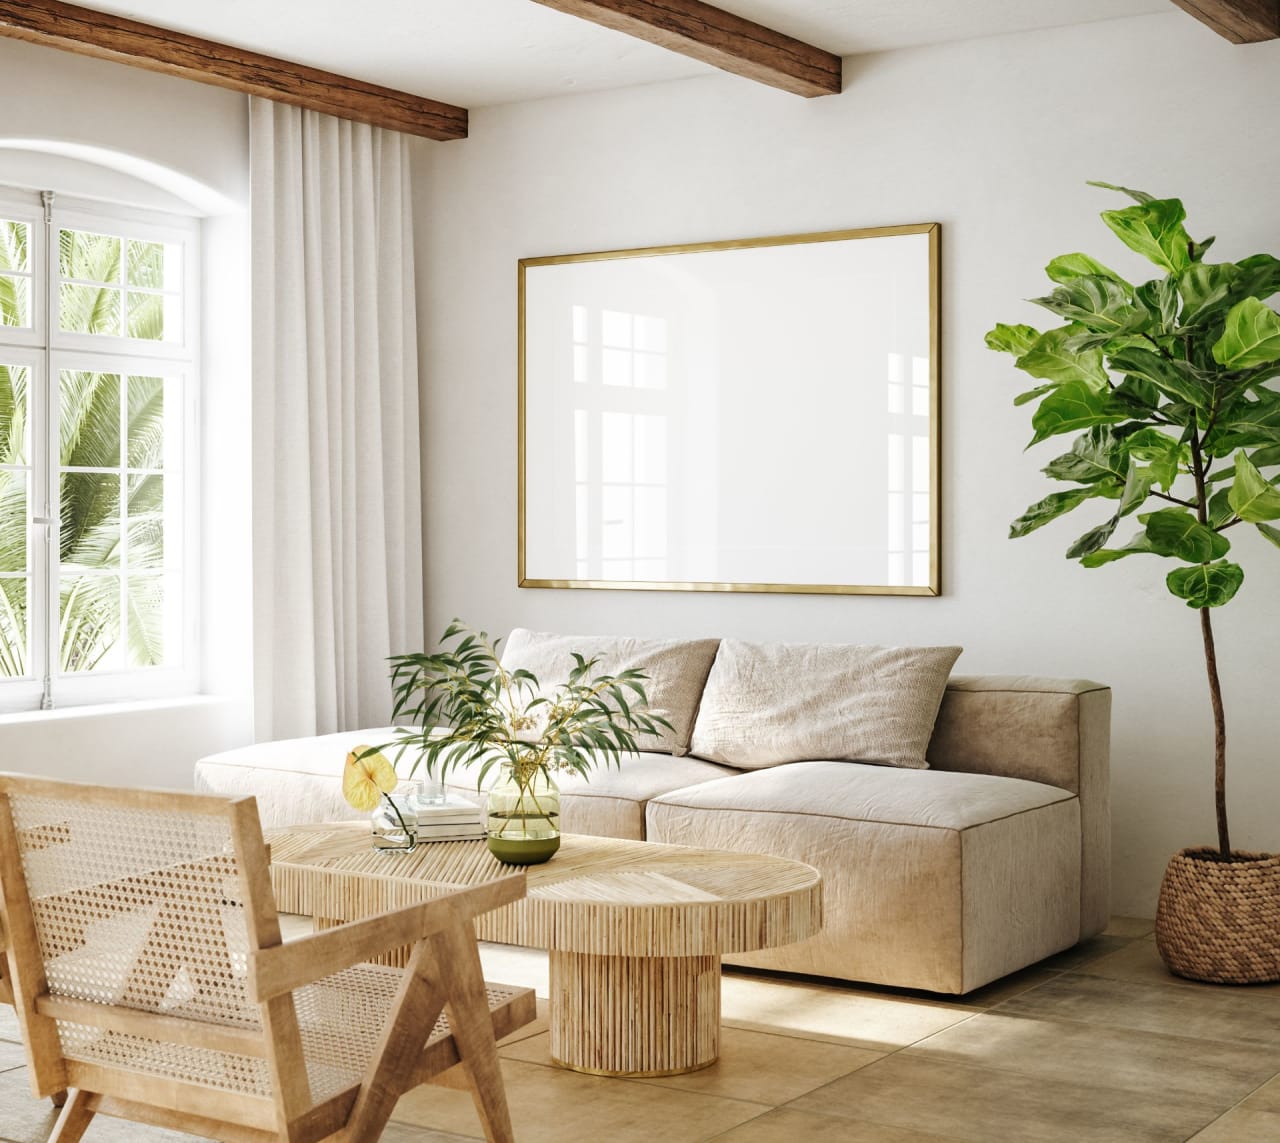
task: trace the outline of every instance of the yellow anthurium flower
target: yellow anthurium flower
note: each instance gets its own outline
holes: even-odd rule
[[[392,793],[397,787],[399,780],[391,763],[383,754],[366,746],[357,746],[347,755],[343,776],[342,789],[344,798],[353,808],[364,811],[372,811],[377,805],[382,793]]]

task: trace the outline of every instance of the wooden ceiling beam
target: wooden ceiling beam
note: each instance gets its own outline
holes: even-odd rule
[[[393,130],[437,140],[461,139],[467,136],[468,114],[466,109],[231,46],[55,0],[0,0],[0,35],[74,52],[254,95]]]
[[[543,5],[631,35],[733,73],[805,97],[838,94],[842,89],[842,62],[839,56],[697,0],[534,0]]]
[[[1280,38],[1280,0],[1172,0],[1176,5],[1231,42],[1239,44],[1260,42]]]

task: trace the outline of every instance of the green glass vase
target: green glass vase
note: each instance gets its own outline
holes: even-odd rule
[[[488,848],[500,862],[515,865],[529,865],[547,862],[560,847],[560,795],[556,784],[542,767],[520,768],[508,763],[503,765],[498,780],[488,793],[486,815]]]

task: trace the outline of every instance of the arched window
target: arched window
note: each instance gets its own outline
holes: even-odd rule
[[[30,709],[68,702],[107,701],[195,690],[196,646],[195,458],[199,352],[199,222],[193,218],[0,188],[0,710]]]

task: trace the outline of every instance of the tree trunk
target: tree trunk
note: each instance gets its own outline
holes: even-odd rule
[[[1219,849],[1223,860],[1229,860],[1231,854],[1226,805],[1226,740],[1225,717],[1217,667],[1215,647],[1209,607],[1200,609],[1201,625],[1214,721],[1215,743],[1215,803]]]

